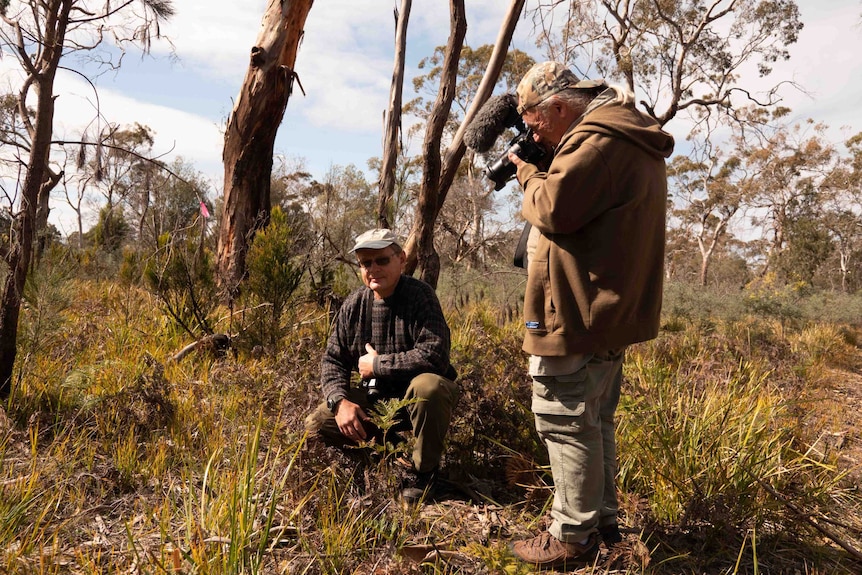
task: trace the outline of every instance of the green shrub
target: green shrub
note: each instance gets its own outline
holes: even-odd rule
[[[815,506],[824,506],[844,478],[831,461],[805,449],[802,430],[797,430],[797,417],[794,352],[789,348],[776,371],[769,350],[736,348],[746,343],[720,334],[712,335],[690,331],[680,334],[666,334],[657,340],[631,347],[625,366],[626,388],[618,411],[619,423],[620,485],[623,490],[647,495],[655,521],[685,529],[707,530],[723,537],[742,537],[750,528],[764,536],[786,522],[787,508],[769,492],[789,493],[804,485],[804,497]],[[821,350],[822,343],[814,343],[812,349]]]
[[[165,233],[158,238],[158,250],[147,262],[144,268],[144,277],[147,288],[159,298],[166,313],[185,331],[194,338],[213,333],[209,316],[217,306],[217,292],[214,277],[214,269],[210,253],[199,245],[194,237],[187,237],[182,234]]]
[[[504,322],[490,305],[481,303],[447,317],[452,333],[452,362],[458,373],[461,396],[449,436],[448,456],[454,467],[486,477],[500,477],[508,457],[517,453],[529,460],[547,460],[546,454],[534,429],[533,418],[530,408],[531,382],[526,369],[527,356],[521,350],[522,333],[519,322]]]
[[[286,216],[278,206],[272,210],[269,226],[256,234],[246,259],[248,277],[245,283],[245,294],[244,301],[248,303],[250,320],[245,329],[253,343],[265,343],[274,349],[284,334],[282,319],[290,304],[304,274],[306,258],[298,242],[300,238],[290,225]]]
[[[46,257],[28,274],[23,296],[23,306],[18,334],[20,349],[25,358],[37,352],[44,347],[50,349],[59,344],[62,339],[62,326],[64,322],[64,312],[70,307],[73,297],[72,279],[74,275],[74,264],[66,254],[55,250],[51,257]]]

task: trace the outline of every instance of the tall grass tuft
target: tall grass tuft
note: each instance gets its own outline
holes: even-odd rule
[[[274,547],[283,543],[285,534],[296,530],[293,522],[302,511],[307,499],[303,499],[292,509],[281,509],[285,486],[305,440],[301,437],[288,449],[289,460],[284,463],[281,449],[261,451],[261,435],[262,423],[260,417],[257,424],[250,432],[243,450],[231,453],[213,452],[206,466],[197,498],[187,500],[185,508],[185,539],[174,538],[172,543],[180,548],[184,559],[192,564],[197,572],[218,574],[263,573],[268,555]]]
[[[828,508],[833,497],[842,492],[846,476],[836,464],[835,457],[812,450],[797,426],[801,401],[794,378],[796,367],[785,362],[778,371],[755,354],[742,353],[725,337],[689,332],[664,335],[660,340],[631,347],[624,370],[627,386],[619,410],[620,485],[624,490],[647,496],[652,520],[670,530],[707,533],[713,544],[735,541],[739,549],[750,532],[762,537],[811,537],[813,533],[774,493],[783,493],[809,509]],[[756,541],[746,548],[753,554]],[[820,350],[824,343],[812,346]]]
[[[620,465],[620,482],[628,489],[649,494],[651,508],[658,521],[674,524],[698,524],[707,519],[722,529],[724,520],[741,526],[758,518],[763,508],[762,498],[750,497],[756,490],[756,478],[771,477],[785,466],[788,453],[788,438],[779,433],[780,420],[788,414],[781,398],[769,384],[769,371],[756,363],[741,361],[731,367],[722,379],[706,379],[699,372],[689,373],[650,356],[649,350],[640,349],[633,352],[626,366],[630,390],[621,403],[619,434],[621,439],[620,452],[625,454]]]

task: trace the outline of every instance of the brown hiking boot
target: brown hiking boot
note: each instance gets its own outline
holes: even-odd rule
[[[544,532],[534,538],[515,542],[512,546],[512,551],[519,559],[540,569],[564,569],[571,565],[588,563],[594,560],[598,551],[600,538],[597,533],[591,534],[586,544],[562,542],[548,532]]]

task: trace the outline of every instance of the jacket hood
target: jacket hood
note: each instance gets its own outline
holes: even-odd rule
[[[663,158],[669,158],[673,151],[674,145],[673,136],[663,130],[655,119],[636,110],[633,103],[622,103],[618,98],[603,98],[607,92],[600,95],[597,100],[601,99],[597,106],[589,108],[576,124],[572,128],[573,132],[596,133],[628,140],[651,155]]]

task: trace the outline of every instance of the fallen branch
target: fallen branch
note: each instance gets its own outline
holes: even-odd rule
[[[852,545],[844,540],[836,533],[832,530],[822,525],[794,503],[786,498],[765,482],[758,477],[754,477],[758,484],[778,501],[792,511],[822,534],[830,539],[858,560],[862,560],[862,553]]]
[[[213,352],[218,356],[222,356],[231,347],[231,338],[226,334],[210,334],[186,346],[171,358],[171,361],[179,361],[192,352],[200,348]]]

